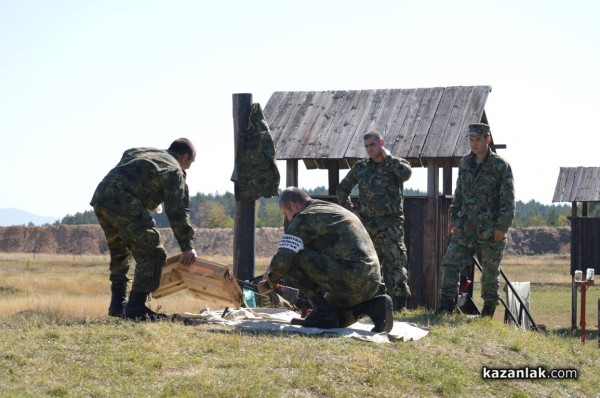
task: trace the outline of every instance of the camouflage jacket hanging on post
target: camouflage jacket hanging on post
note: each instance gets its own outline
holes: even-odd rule
[[[280,177],[275,161],[275,155],[274,144],[264,115],[261,108],[260,104],[254,102],[251,106],[248,129],[239,136],[234,170],[231,179],[235,184],[235,197],[237,201],[252,201],[262,197],[269,197],[278,195],[278,189]]]
[[[488,243],[492,240],[494,228],[506,232],[512,223],[515,211],[515,199],[512,171],[510,165],[502,158],[488,149],[488,154],[483,162],[477,163],[473,152],[466,156],[460,161],[457,183],[453,200],[450,210],[450,222],[456,227],[452,239],[469,246],[475,246],[483,243]]]

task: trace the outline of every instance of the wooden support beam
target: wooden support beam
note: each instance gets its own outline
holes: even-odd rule
[[[328,172],[328,195],[336,195],[337,188],[339,184],[340,180],[339,175],[340,168],[339,167],[339,162],[335,159],[327,160]]]
[[[298,159],[288,159],[286,162],[286,187],[293,186],[298,187]]]
[[[236,278],[246,280],[254,277],[255,261],[255,201],[236,201],[235,205],[234,222],[233,253],[233,272]],[[234,153],[237,154],[238,138],[247,131],[252,101],[252,94],[243,93],[245,94],[233,94],[232,98],[233,104],[234,138]]]
[[[437,238],[439,233],[439,201],[440,199],[438,191],[439,183],[439,164],[434,160],[428,163],[427,192],[427,199],[424,213],[423,234],[423,271],[421,277],[426,278],[425,285],[427,290],[423,294],[423,299],[425,303],[430,309],[434,309],[438,304],[440,273],[440,266],[439,243]]]
[[[442,191],[443,195],[451,195],[453,194],[452,185],[453,187],[452,172],[452,166],[450,162],[447,162],[443,167],[443,181],[442,183],[443,187]]]

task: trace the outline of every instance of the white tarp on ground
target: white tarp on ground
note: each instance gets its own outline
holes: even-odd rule
[[[240,309],[228,311],[223,318],[223,310],[217,311],[205,311],[198,314],[186,313],[178,315],[188,324],[205,323],[215,323],[231,325],[237,328],[253,331],[269,331],[285,333],[296,333],[310,335],[324,334],[331,335],[336,335],[379,343],[388,343],[396,341],[414,341],[426,336],[430,332],[414,324],[396,321],[392,330],[388,333],[375,333],[370,331],[373,327],[372,323],[358,322],[346,328],[324,329],[289,324],[291,319],[299,317],[298,313],[289,310],[274,308],[240,308]]]

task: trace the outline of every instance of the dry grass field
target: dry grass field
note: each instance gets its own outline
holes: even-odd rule
[[[218,325],[187,326],[176,322],[138,323],[106,317],[109,294],[107,256],[1,254],[0,261],[0,397],[103,397],[123,395],[135,397],[403,397],[424,396],[447,397],[473,396],[498,397],[582,397],[599,396],[600,350],[597,345],[597,303],[600,286],[588,290],[588,344],[581,345],[578,332],[570,329],[570,283],[568,256],[506,257],[503,267],[510,281],[532,281],[532,311],[537,323],[546,324],[547,333],[523,332],[503,324],[500,309],[493,320],[463,317],[439,317],[423,309],[395,314],[396,320],[415,323],[430,330],[430,335],[416,342],[373,344],[356,340],[276,334],[253,334]],[[483,365],[498,369],[532,367],[548,369],[576,369],[577,380],[482,380]],[[151,307],[169,313],[198,311],[205,305],[185,292],[150,301]],[[257,275],[265,271],[269,258],[256,260]],[[230,257],[210,257],[212,261],[231,265]]]
[[[48,314],[54,317],[94,318],[104,316],[110,295],[110,284],[107,278],[108,256],[102,256],[43,254],[18,254],[0,253],[0,317],[11,316],[29,311]],[[571,293],[568,255],[546,255],[544,256],[507,256],[503,262],[502,268],[511,282],[528,281],[532,283],[531,310],[536,322],[543,324],[550,329],[565,329],[571,326]],[[151,306],[169,313],[186,312],[197,312],[207,304],[192,297],[186,290],[163,298],[151,300]],[[587,292],[587,330],[597,329],[598,319],[598,299],[600,299],[600,286],[591,286]],[[256,258],[256,275],[262,274],[268,265],[269,258]],[[223,256],[211,256],[210,260],[231,266],[232,258]],[[479,275],[476,271],[474,300],[479,306],[478,285]],[[496,317],[499,322],[502,317],[499,310]]]

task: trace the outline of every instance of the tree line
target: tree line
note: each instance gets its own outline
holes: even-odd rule
[[[198,193],[190,198],[190,220],[193,226],[200,228],[232,228],[234,223],[235,197],[233,193],[227,192],[223,194],[216,193],[212,194]],[[546,226],[553,227],[570,226],[571,204],[545,205],[533,200],[526,202],[516,201],[516,212],[512,227]],[[279,209],[277,196],[269,198],[261,198],[256,201],[256,214],[255,223],[256,227],[282,227],[284,219],[283,215]],[[85,224],[99,224],[93,210],[78,212],[73,215],[67,215],[54,224],[80,225]],[[152,213],[158,227],[170,227],[166,213]],[[600,203],[593,202],[588,204],[588,216],[600,217]],[[327,195],[327,189],[323,186],[305,190],[311,195]],[[404,192],[405,196],[426,196],[425,192],[418,190],[406,188]],[[581,205],[578,210],[581,214]],[[354,194],[358,193],[355,188]]]

